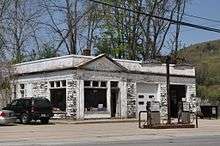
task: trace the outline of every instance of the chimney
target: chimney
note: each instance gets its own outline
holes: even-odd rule
[[[87,56],[91,56],[91,50],[87,48],[86,48],[84,49],[83,50],[83,55]]]

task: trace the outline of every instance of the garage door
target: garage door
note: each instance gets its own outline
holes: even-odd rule
[[[154,101],[158,98],[156,98],[158,87],[158,85],[156,84],[152,84],[138,83],[137,86],[137,97],[138,95],[137,99],[138,109],[138,114],[141,111],[146,111],[146,105],[147,101]]]

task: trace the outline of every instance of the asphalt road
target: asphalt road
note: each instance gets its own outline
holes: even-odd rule
[[[73,146],[220,146],[220,136],[208,136],[204,137],[198,136],[200,137],[189,137],[170,139],[166,139],[148,140],[138,140],[132,141],[132,140],[120,142],[98,143],[88,144],[77,144]],[[71,144],[67,144],[64,146],[71,146]]]
[[[54,123],[46,125],[37,124],[23,125],[18,124],[14,126],[0,126],[0,146],[220,146],[220,120],[201,120],[199,128],[189,129],[139,129],[137,123],[116,123],[94,124],[84,124],[80,125],[74,124],[56,124]]]
[[[218,135],[214,136],[210,135],[211,136],[196,136],[190,137],[174,138],[164,139],[144,140],[145,139],[139,140],[131,140],[133,139],[122,141],[100,142],[82,142],[78,143],[69,141],[62,141],[56,142],[58,141],[41,142],[33,143],[29,144],[24,141],[17,141],[17,145],[15,140],[14,142],[4,141],[6,142],[0,144],[2,146],[220,146],[220,135],[216,136]]]

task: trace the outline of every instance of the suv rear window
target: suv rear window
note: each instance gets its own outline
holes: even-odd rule
[[[34,100],[34,105],[38,107],[47,107],[51,106],[50,101],[48,99],[44,98],[37,98],[35,99]]]

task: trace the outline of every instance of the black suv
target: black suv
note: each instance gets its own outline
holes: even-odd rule
[[[52,106],[49,100],[45,98],[41,97],[34,97],[30,98],[21,98],[13,100],[13,101],[4,108],[2,109],[7,110],[11,110],[15,112],[17,118],[20,119],[21,123],[26,124],[30,122],[32,120],[41,120],[41,123],[45,124],[49,123],[49,119],[53,116],[52,110]]]

